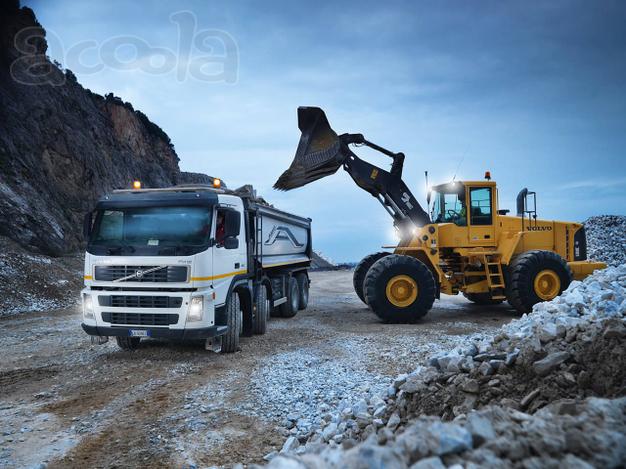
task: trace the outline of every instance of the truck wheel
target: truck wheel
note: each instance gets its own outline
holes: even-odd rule
[[[354,289],[360,299],[366,304],[364,289],[364,284],[367,273],[374,263],[380,259],[390,254],[387,252],[379,252],[367,256],[361,260],[354,270],[353,279],[353,283]]]
[[[255,315],[253,321],[253,334],[265,334],[267,327],[267,322],[269,317],[270,303],[268,297],[266,285],[260,284],[256,290],[255,303]]]
[[[243,321],[243,314],[240,303],[239,295],[235,292],[232,292],[228,300],[226,306],[226,311],[228,332],[222,336],[222,344],[221,353],[231,353],[236,352],[239,348],[239,338],[242,331]]]
[[[281,315],[283,317],[288,318],[292,317],[296,315],[299,308],[300,303],[298,283],[295,277],[290,277],[288,281],[287,290],[287,301],[279,306]]]
[[[387,255],[375,262],[367,274],[365,281],[365,294],[367,302],[377,316],[385,322],[392,323],[399,323],[414,322],[426,315],[432,306],[436,295],[436,288],[434,276],[428,267],[417,259],[407,255]]]
[[[139,346],[141,338],[135,337],[125,337],[117,336],[116,341],[119,347],[123,350],[129,351],[136,350]]]
[[[495,305],[500,304],[505,300],[499,299],[492,299],[488,293],[463,293],[463,296],[474,303],[478,305]]]
[[[506,290],[507,301],[520,313],[530,313],[534,305],[543,301],[550,301],[567,289],[573,278],[572,271],[563,258],[551,251],[533,250],[524,253],[516,257],[511,264],[509,270],[509,281]]]
[[[309,280],[306,274],[301,273],[296,276],[296,279],[298,284],[299,294],[299,305],[298,309],[303,310],[307,308],[309,299],[309,284],[310,286]]]

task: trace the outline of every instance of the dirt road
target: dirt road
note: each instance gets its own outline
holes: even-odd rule
[[[453,346],[458,335],[488,332],[517,316],[508,306],[476,307],[461,297],[444,297],[421,323],[413,325],[383,325],[353,294],[351,272],[313,272],[310,308],[291,319],[272,319],[267,335],[243,339],[240,353],[225,355],[206,352],[200,344],[176,344],[154,341],[145,342],[137,352],[120,352],[114,342],[94,347],[80,328],[80,315],[77,309],[21,315],[0,320],[0,467],[75,467],[221,465],[262,461],[264,454],[280,449],[290,427],[313,428],[322,414],[342,399],[356,399],[363,391],[384,390],[395,375],[411,370],[433,352]]]

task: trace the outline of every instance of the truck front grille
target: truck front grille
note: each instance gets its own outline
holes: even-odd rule
[[[124,265],[120,266],[95,266],[95,280],[99,281],[140,282],[186,282],[188,275],[188,266],[166,266],[150,272],[151,269],[156,269],[161,266],[149,266]],[[124,280],[119,280],[126,277],[130,277]]]
[[[113,324],[120,325],[130,325],[153,326],[165,326],[175,324],[178,322],[179,314],[161,314],[139,313],[107,312],[103,312],[102,317],[103,321]]]
[[[134,308],[180,308],[182,304],[182,297],[156,296],[121,295],[120,295],[112,295],[108,296],[98,296],[99,306]]]

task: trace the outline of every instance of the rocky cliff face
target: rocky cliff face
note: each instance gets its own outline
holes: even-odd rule
[[[82,87],[70,71],[63,71],[45,57],[47,46],[44,32],[29,7],[20,8],[18,1],[4,1],[0,7],[0,234],[9,237],[27,249],[51,255],[59,255],[79,248],[82,240],[82,217],[102,194],[115,188],[128,187],[133,179],[141,179],[146,186],[160,187],[186,181],[179,171],[177,154],[167,135],[143,114],[112,95],[100,96]],[[24,40],[23,30],[31,27],[30,39]],[[193,176],[194,182],[201,176]]]

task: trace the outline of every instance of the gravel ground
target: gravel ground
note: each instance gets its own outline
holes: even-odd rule
[[[93,347],[80,328],[80,314],[74,309],[28,313],[0,319],[0,344],[4,353],[0,369],[0,467],[34,467],[41,463],[50,467],[101,467],[139,465],[158,467],[189,465],[201,466],[261,462],[266,454],[280,450],[289,434],[305,438],[334,407],[361,406],[364,392],[372,397],[387,390],[396,375],[413,370],[415,364],[454,346],[468,334],[489,335],[501,325],[519,316],[505,305],[478,308],[461,297],[443,297],[422,323],[413,325],[383,325],[352,293],[351,271],[313,272],[310,307],[292,319],[272,319],[267,335],[243,339],[241,352],[229,355],[207,353],[200,344],[174,344],[149,340],[136,352],[120,352],[114,343]]]

